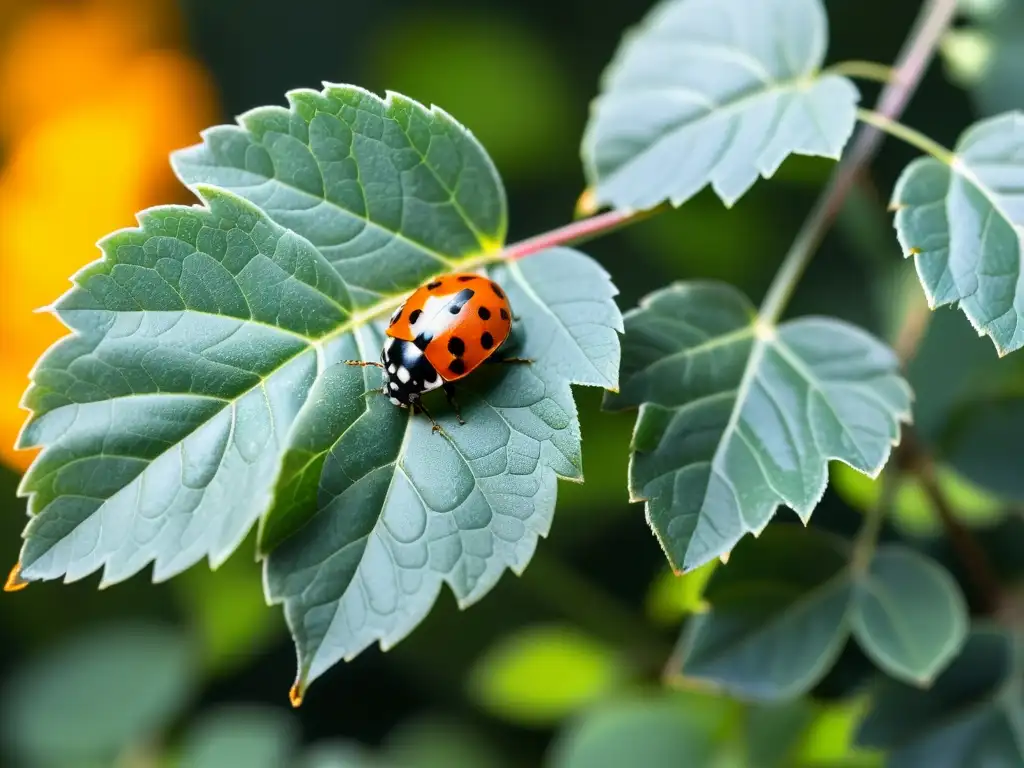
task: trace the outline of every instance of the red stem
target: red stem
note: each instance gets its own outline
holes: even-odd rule
[[[584,219],[521,241],[506,247],[502,253],[502,257],[509,260],[518,260],[552,247],[581,243],[600,235],[606,234],[624,226],[641,220],[661,211],[664,207],[660,206],[653,209],[641,211],[611,211]]]

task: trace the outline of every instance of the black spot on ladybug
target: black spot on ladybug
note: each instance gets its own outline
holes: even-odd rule
[[[433,332],[425,332],[419,334],[413,341],[414,345],[421,350],[425,350],[428,345],[430,344],[433,339]]]
[[[411,312],[409,316],[409,324],[415,324],[418,320],[422,313],[421,309],[416,309]]]
[[[458,314],[464,306],[474,295],[475,291],[467,288],[460,291],[453,297],[449,306],[449,312],[454,315]]]
[[[459,359],[455,359],[449,366],[449,370],[456,375],[460,375],[465,372],[465,364],[463,360]]]
[[[499,286],[495,283],[491,281],[491,286],[495,294],[500,298],[504,299],[505,295]]]
[[[449,352],[456,357],[462,357],[465,351],[465,344],[461,338],[454,336],[449,339],[447,347]]]
[[[481,345],[486,351],[492,348],[494,344],[494,340],[492,336],[489,332],[484,332],[481,337]]]
[[[486,321],[490,319],[491,315],[491,311],[482,305],[478,310],[478,314],[481,319]]]
[[[458,277],[458,282],[467,282],[475,279],[475,275],[462,275]]]
[[[442,285],[442,280],[437,280],[430,283],[426,285],[427,290],[434,290]]]
[[[500,316],[502,320],[506,320],[506,322],[509,318],[509,315],[506,309],[502,308],[500,311]]]

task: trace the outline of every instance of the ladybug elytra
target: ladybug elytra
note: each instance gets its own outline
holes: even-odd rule
[[[484,276],[473,273],[455,273],[436,278],[415,290],[391,316],[379,363],[348,361],[352,365],[375,366],[383,370],[383,385],[379,392],[387,396],[394,405],[423,413],[433,420],[422,403],[422,395],[441,387],[455,410],[460,424],[464,424],[454,397],[453,382],[465,377],[485,362],[530,362],[519,358],[499,358],[496,354],[511,332],[512,312],[506,294],[498,284]],[[441,428],[434,422],[434,432]]]

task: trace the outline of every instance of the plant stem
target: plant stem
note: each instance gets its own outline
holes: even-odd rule
[[[801,229],[768,290],[760,311],[762,322],[772,324],[778,320],[785,308],[795,287],[839,211],[846,196],[857,177],[874,156],[885,134],[875,126],[866,124],[860,128],[852,146],[833,173],[828,185]],[[923,8],[903,48],[896,67],[897,77],[884,88],[877,104],[877,113],[890,120],[895,120],[901,115],[933,57],[941,37],[952,21],[957,8],[957,0],[929,0]]]
[[[899,453],[901,467],[917,477],[925,494],[936,511],[957,558],[961,561],[967,577],[971,584],[979,607],[985,614],[994,614],[1002,607],[1003,589],[998,575],[990,562],[986,553],[973,534],[958,518],[938,481],[933,458],[917,437],[915,430],[909,424],[905,429]]]
[[[501,257],[508,260],[517,260],[534,254],[547,248],[580,243],[650,217],[666,209],[668,205],[661,205],[651,209],[640,211],[625,211],[615,210],[573,222],[557,229],[529,238],[508,246],[503,250]]]
[[[897,69],[892,66],[872,61],[856,60],[850,60],[837,63],[828,67],[822,71],[822,75],[840,75],[886,83],[895,81],[897,74]]]
[[[948,165],[952,164],[955,156],[953,152],[919,131],[874,111],[866,109],[857,109],[857,115],[858,119],[883,131],[893,137],[897,138]]]

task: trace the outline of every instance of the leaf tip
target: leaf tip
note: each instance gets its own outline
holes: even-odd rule
[[[917,247],[911,247],[907,250],[908,255],[915,255],[913,256],[919,255],[923,252],[921,248]]]
[[[3,591],[9,593],[17,592],[26,588],[30,583],[21,576],[21,562],[14,564],[5,583]]]
[[[904,203],[894,200],[887,207],[887,211],[891,213],[896,213],[903,209],[907,207]]]
[[[731,555],[731,551],[727,551],[719,555],[719,560],[723,565],[727,565]]]
[[[297,709],[301,706],[304,700],[304,688],[301,680],[295,682],[289,691],[289,700],[292,707]]]

